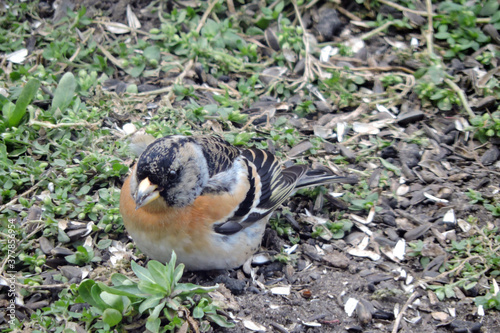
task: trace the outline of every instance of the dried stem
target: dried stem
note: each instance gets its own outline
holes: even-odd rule
[[[429,55],[433,55],[434,54],[433,41],[433,26],[432,5],[432,1],[430,0],[426,0],[426,5],[428,16],[428,28],[426,34],[425,33]]]
[[[0,207],[0,212],[1,212],[7,208],[7,207],[16,203],[19,198],[24,197],[36,190],[39,186],[41,182],[45,180],[46,176],[51,170],[52,169],[48,169],[38,182],[29,189],[21,194],[17,196],[13,199],[7,203],[1,206]],[[1,273],[1,268],[0,271]]]
[[[232,14],[236,13],[235,12],[235,7],[233,1],[234,0],[228,0],[226,1],[227,3],[228,11]]]
[[[303,42],[305,46],[305,65],[303,77],[300,81],[303,81],[299,85],[295,91],[297,91],[303,88],[305,84],[307,84],[310,78],[312,71],[311,72],[310,55],[310,45],[309,40],[307,37],[306,30],[301,17],[300,11],[295,0],[292,0],[292,4],[293,4],[296,16],[302,29],[303,37],[302,35]]]
[[[62,123],[54,124],[47,122],[43,122],[34,120],[30,120],[29,123],[31,125],[36,125],[42,127],[53,129],[64,127],[80,127],[97,128],[97,126],[101,123],[76,122],[78,123]]]
[[[381,32],[391,26],[394,23],[391,21],[387,21],[381,26],[365,34],[360,37],[362,40],[366,40],[371,38],[380,32]]]
[[[206,21],[206,20],[210,14],[218,0],[214,0],[210,2],[207,9],[203,15],[196,29],[196,31],[198,34],[201,30]]]
[[[408,307],[415,299],[418,295],[418,291],[414,291],[409,298],[402,308],[397,317],[394,324],[393,328],[392,333],[397,333],[398,329],[399,329],[399,325],[403,317],[404,313]]]
[[[458,94],[459,98],[462,103],[464,108],[468,114],[470,118],[476,117],[474,113],[469,105],[468,101],[462,89],[451,80],[445,77],[444,82],[449,86]]]
[[[379,0],[379,2],[387,5],[394,8],[402,11],[406,11],[412,13],[422,16],[429,16],[429,13],[431,16],[436,15],[436,14],[423,11],[421,11],[410,9],[392,2],[387,0]]]

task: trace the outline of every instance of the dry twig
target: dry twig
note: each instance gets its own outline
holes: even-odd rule
[[[170,86],[162,88],[155,90],[147,91],[135,94],[134,96],[145,96],[158,95],[163,93],[170,92],[173,88],[173,86]],[[226,91],[223,89],[208,87],[197,85],[191,85],[189,86],[193,88],[196,90],[200,90],[214,92],[216,93],[225,94]],[[227,86],[229,93],[231,96],[240,97],[240,96],[239,92]],[[226,86],[223,84],[221,84],[221,86]]]
[[[233,1],[234,0],[229,0],[225,1],[227,2],[228,11],[232,14],[235,14],[235,7]]]
[[[464,108],[468,114],[470,118],[476,117],[475,116],[475,115],[471,108],[463,91],[460,87],[451,80],[447,78],[443,81],[449,86],[458,94],[459,98],[462,103]]]
[[[211,12],[214,7],[218,2],[217,0],[212,0],[209,4],[207,9],[200,20],[200,21],[196,29],[196,31],[198,34],[201,30],[206,21],[206,20],[211,13]]]
[[[97,46],[107,59],[111,61],[114,65],[122,69],[125,69],[122,64],[122,61],[113,56],[111,53],[98,43],[96,41],[96,44]]]
[[[347,17],[352,21],[358,22],[362,22],[363,20],[359,17],[355,15],[348,11],[344,8],[339,5],[340,6],[336,6],[336,10]]]
[[[414,291],[402,308],[397,317],[394,324],[393,328],[392,333],[397,333],[398,329],[399,329],[399,325],[404,314],[404,313],[408,307],[415,299],[418,295],[418,291]]]
[[[355,110],[347,114],[345,114],[337,116],[329,121],[325,126],[325,127],[332,128],[337,124],[341,122],[348,122],[352,121],[356,119],[360,116],[365,113],[369,110],[369,106],[366,104],[360,104]]]
[[[42,176],[38,182],[29,189],[21,194],[17,196],[13,199],[7,203],[1,206],[0,207],[0,212],[4,211],[7,207],[12,205],[16,203],[19,198],[24,197],[36,190],[39,186],[42,181],[44,181],[47,175],[51,170],[50,168],[49,170],[45,171],[45,172]]]
[[[431,12],[431,13],[425,11],[421,11],[410,9],[392,2],[387,0],[379,0],[379,2],[387,5],[396,9],[403,11],[405,11],[422,16],[428,16],[429,14],[432,16],[437,14]]]
[[[309,81],[312,72],[311,70],[310,49],[310,45],[309,40],[307,36],[305,27],[303,23],[301,15],[299,9],[295,0],[292,0],[292,4],[293,4],[296,16],[302,29],[303,35],[302,37],[305,48],[305,65],[303,77],[297,82],[301,82],[294,92],[296,92],[303,88]]]
[[[372,37],[390,27],[393,23],[392,21],[388,21],[384,23],[384,24],[377,28],[367,33],[360,36],[360,39],[365,40],[372,38]]]
[[[426,38],[429,55],[433,55],[434,54],[433,41],[433,26],[432,5],[432,1],[430,0],[426,0],[426,4],[428,16],[428,28],[425,34]]]
[[[348,69],[348,71],[358,72],[363,71],[385,72],[389,72],[400,71],[413,75],[414,73],[415,72],[407,68],[399,66],[377,66],[375,67],[353,67]],[[331,64],[324,63],[318,62],[319,66],[325,68],[340,70],[345,70],[345,67],[331,65]]]
[[[44,122],[35,120],[30,120],[29,123],[31,125],[35,125],[51,129],[66,127],[79,127],[96,128],[100,123],[77,122],[75,123],[61,123],[53,124],[48,122]]]

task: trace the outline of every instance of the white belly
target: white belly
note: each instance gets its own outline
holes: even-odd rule
[[[210,238],[209,245],[200,250],[194,251],[188,251],[196,246],[196,239],[192,239],[187,237],[181,240],[177,239],[165,239],[157,246],[151,243],[147,233],[144,233],[139,230],[129,231],[139,249],[149,257],[164,263],[169,261],[173,250],[177,256],[177,263],[183,263],[187,270],[233,269],[240,266],[253,254],[259,249],[268,218],[265,218],[238,232],[232,235],[223,235],[213,232]]]

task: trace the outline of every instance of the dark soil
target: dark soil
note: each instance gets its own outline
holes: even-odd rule
[[[466,219],[471,215],[476,216],[482,225],[500,226],[500,219],[493,217],[481,204],[470,204],[466,193],[469,189],[480,190],[483,196],[494,196],[500,182],[497,161],[484,165],[481,159],[491,144],[481,146],[479,142],[467,138],[465,133],[457,130],[454,125],[461,111],[457,109],[447,114],[439,114],[429,111],[420,111],[414,121],[396,123],[394,129],[369,136],[376,138],[392,138],[394,144],[391,148],[374,153],[401,168],[406,163],[412,165],[406,183],[408,190],[399,196],[393,195],[400,187],[400,177],[391,171],[384,188],[370,187],[383,197],[378,204],[382,209],[367,226],[373,232],[367,249],[382,255],[379,261],[347,254],[347,250],[354,247],[365,235],[356,225],[347,236],[340,240],[325,240],[311,237],[312,225],[303,222],[299,214],[304,212],[304,207],[319,217],[325,217],[325,213],[339,211],[326,194],[319,206],[304,196],[297,196],[288,203],[298,223],[296,232],[300,235],[300,243],[287,264],[276,262],[253,267],[255,274],[253,279],[241,269],[223,273],[227,278],[219,278],[233,293],[223,290],[224,312],[237,321],[237,328],[216,330],[227,332],[248,332],[243,323],[243,318],[264,326],[268,332],[386,332],[393,330],[396,316],[413,292],[417,293],[400,323],[400,332],[488,332],[496,332],[500,326],[499,312],[489,311],[484,317],[478,316],[474,300],[474,290],[468,292],[456,288],[456,296],[439,301],[432,292],[418,287],[418,281],[425,277],[438,275],[437,266],[430,276],[423,270],[418,257],[405,256],[403,260],[391,260],[383,252],[393,248],[399,239],[424,241],[428,246],[431,260],[449,260],[452,255],[443,250],[454,238],[458,241],[468,236],[457,224],[442,223],[444,214],[453,208],[457,219]],[[145,31],[160,24],[147,9],[149,1],[109,1],[81,0],[75,5],[87,7],[89,15],[108,16],[110,21],[126,23],[126,5],[130,5],[144,26]],[[380,178],[379,165],[367,159],[361,158],[343,169],[353,169],[373,175],[371,180]],[[286,236],[280,237],[270,229],[265,239],[271,244],[260,251],[275,254],[281,250],[283,244],[292,246]],[[401,139],[417,131],[431,131],[430,144],[424,146],[410,146]],[[184,279],[207,285],[213,284],[219,273],[187,273]],[[328,116],[327,112],[319,112],[308,118],[304,125],[297,125],[299,130],[308,131],[323,117]],[[377,54],[381,45],[390,50],[382,37],[368,42],[367,54]],[[344,307],[349,297],[360,301],[352,316],[347,315]],[[289,295],[275,295],[271,291],[274,286],[291,286]],[[445,203],[435,202],[424,196],[424,192],[449,201]],[[453,230],[455,235],[440,241],[437,236]],[[446,277],[429,283],[439,285],[454,280]],[[433,164],[443,161],[447,163],[439,165],[440,171],[433,170]],[[479,282],[487,285],[491,282],[485,278]],[[351,153],[357,156],[363,152],[358,150]],[[407,283],[407,276],[411,276],[413,281]],[[128,81],[126,76],[115,79]],[[378,180],[369,183],[379,184]],[[415,96],[409,96],[411,102]]]

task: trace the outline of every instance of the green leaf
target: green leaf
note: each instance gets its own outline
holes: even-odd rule
[[[111,281],[114,286],[120,286],[125,284],[128,285],[134,285],[138,284],[136,283],[123,274],[119,273],[114,273],[111,277]]]
[[[80,188],[80,190],[75,194],[78,196],[86,195],[90,190],[92,188],[88,185],[85,185]]]
[[[177,281],[174,280],[177,257],[175,251],[172,251],[171,257],[169,262],[165,265],[166,267],[166,272],[168,276],[169,286],[169,292],[171,293],[173,290],[175,286]],[[182,266],[182,271],[184,268],[184,266]]]
[[[165,301],[159,304],[151,311],[149,319],[150,318],[158,318],[160,314],[161,310],[163,310],[165,306],[166,302]]]
[[[500,310],[500,293],[499,293],[495,296],[490,292],[486,292],[488,293],[484,296],[479,296],[475,298],[475,304],[478,305],[482,305],[486,309],[490,309],[494,308],[498,310]]]
[[[266,7],[265,7],[261,8],[262,15],[263,13],[266,16],[272,16],[272,10]]]
[[[65,260],[70,263],[75,265],[79,265],[79,260],[77,258],[76,254],[71,254],[73,255],[69,255],[65,257]]]
[[[69,236],[65,233],[62,229],[58,228],[58,241],[62,243],[68,243],[70,240]],[[67,256],[66,259],[67,261]]]
[[[500,11],[497,11],[496,13],[491,16],[491,22],[489,23],[495,23],[500,21]],[[495,26],[495,27],[497,30],[499,29]]]
[[[426,74],[434,84],[441,84],[445,76],[445,73],[442,67],[440,66],[435,65],[430,67],[429,68]]]
[[[103,321],[112,327],[116,325],[121,322],[122,318],[122,314],[117,310],[115,309],[109,308],[103,311]]]
[[[127,69],[126,72],[130,75],[135,78],[139,77],[144,70],[147,64],[143,63],[130,69]]]
[[[450,298],[455,297],[455,293],[453,289],[453,286],[451,285],[447,285],[444,287],[444,291],[447,298]]]
[[[173,280],[174,284],[178,284],[176,283],[182,278],[184,270],[184,264],[179,264],[175,269],[173,275]]]
[[[36,79],[31,79],[25,86],[21,92],[13,111],[11,111],[9,106],[8,114],[6,118],[7,124],[9,127],[16,126],[19,124],[23,117],[26,113],[26,109],[36,95],[37,92],[40,85],[40,81]],[[5,109],[4,112],[5,117]]]
[[[280,1],[276,6],[274,10],[274,12],[279,13],[281,13],[283,10],[285,5],[284,1]]]
[[[237,34],[231,31],[228,31],[224,33],[222,37],[224,41],[227,48],[235,49],[239,49],[244,46],[246,44],[244,40]]]
[[[427,68],[426,67],[422,67],[418,69],[413,73],[415,74],[413,74],[416,79],[419,79],[423,77],[427,72]]]
[[[425,268],[427,267],[427,266],[430,262],[430,258],[428,257],[421,257],[420,259],[420,263],[424,269]]]
[[[52,112],[58,109],[63,112],[71,102],[74,96],[76,88],[76,81],[74,76],[71,72],[67,72],[69,73],[64,74],[60,80],[55,92],[54,97],[52,101],[51,110]]]
[[[100,295],[102,291],[98,285],[96,284],[94,284],[91,289],[90,292],[91,292],[91,296],[99,309],[103,310],[110,307],[109,306],[109,305],[103,301]]]
[[[479,14],[481,16],[489,17],[493,15],[498,12],[499,4],[497,0],[490,0],[484,4]]]
[[[439,90],[430,97],[430,100],[438,100],[444,98],[446,95],[446,91],[443,89],[441,89]]]
[[[96,246],[99,249],[103,250],[108,248],[112,243],[112,239],[101,239]]]
[[[493,211],[495,207],[495,206],[491,204],[485,203],[484,205],[485,209],[490,210],[488,211]]]
[[[178,284],[175,289],[175,295],[180,295],[199,294],[203,294],[216,290],[218,287],[218,285],[213,286],[209,287],[203,287],[195,284],[187,283],[181,283],[183,284]]]
[[[102,300],[100,296],[101,290],[99,286],[92,280],[85,280],[79,285],[78,291],[83,300],[90,305],[103,310],[110,306]]]
[[[217,34],[221,29],[221,28],[218,23],[211,19],[207,19],[201,31],[202,36],[204,36],[210,39],[216,36]]]
[[[449,98],[442,98],[444,99],[439,100],[437,104],[437,105],[440,110],[447,111],[452,109],[452,104]]]
[[[137,284],[129,285],[120,285],[112,287],[99,282],[98,284],[100,288],[104,291],[117,295],[124,296],[134,299],[139,298],[145,298],[150,295],[149,294],[145,294],[141,292],[142,291],[138,288]]]
[[[450,35],[448,32],[441,32],[437,33],[433,36],[437,39],[446,39],[451,36]]]
[[[169,294],[166,289],[159,285],[155,283],[147,282],[149,281],[140,281],[138,285],[138,287],[142,292],[154,295],[160,294],[165,295]]]
[[[156,307],[163,298],[163,295],[160,295],[156,296],[151,296],[146,299],[140,304],[139,308],[139,312],[142,313],[148,309],[155,307]]]
[[[170,298],[166,304],[165,306],[175,311],[177,311],[181,305],[178,298]]]
[[[382,158],[379,158],[383,166],[387,169],[394,172],[398,177],[401,173],[401,171],[398,167]]]
[[[435,292],[436,295],[440,301],[443,301],[445,298],[444,288],[439,288],[441,289],[437,289]]]
[[[140,280],[149,282],[154,283],[155,281],[152,276],[148,269],[145,268],[139,265],[134,261],[131,261],[131,267],[135,274]]]
[[[104,291],[100,294],[101,299],[107,304],[113,308],[121,312],[124,310],[124,303],[122,297],[122,296],[117,295]]]
[[[146,325],[146,329],[151,332],[154,333],[158,333],[160,328],[161,322],[162,321],[158,318],[154,318],[150,317],[147,320]]]
[[[365,199],[365,201],[373,203],[376,203],[378,200],[379,196],[377,192],[373,192],[373,193],[368,194]]]
[[[247,143],[251,138],[253,133],[241,132],[239,133],[238,133],[234,139],[233,145],[243,145]]]
[[[149,60],[155,60],[159,61],[161,55],[159,47],[155,45],[154,45],[146,48],[143,52],[144,57],[145,57]]]
[[[172,251],[171,257],[169,262],[168,265],[172,272],[175,267],[177,259],[177,256],[175,252],[176,251]]]
[[[255,36],[258,35],[262,35],[264,34],[263,30],[256,26],[251,26],[247,29],[246,34],[249,35]]]
[[[227,320],[226,318],[220,315],[214,314],[207,314],[207,318],[217,324],[218,326],[222,327],[231,328],[235,326],[235,324],[228,321]]]
[[[95,285],[95,281],[93,280],[85,280],[81,282],[79,288],[78,286],[78,291],[83,300],[90,305],[99,308],[99,303],[94,300],[91,293],[91,288]]]
[[[154,260],[152,260],[148,262],[148,269],[156,283],[157,284],[163,288],[170,294],[172,289],[172,278],[169,273],[168,275],[167,268],[167,267],[159,262]]]
[[[464,286],[465,291],[466,290],[469,290],[473,288],[477,285],[477,282],[472,282]]]
[[[2,112],[4,119],[8,121],[13,116],[16,105],[13,103],[9,101],[5,102],[2,107]]]
[[[138,93],[138,88],[136,84],[129,84],[126,89],[127,94],[128,93],[132,93],[133,94]]]
[[[201,319],[204,315],[205,314],[202,308],[198,306],[196,307],[195,307],[192,314],[193,318],[197,319]]]

